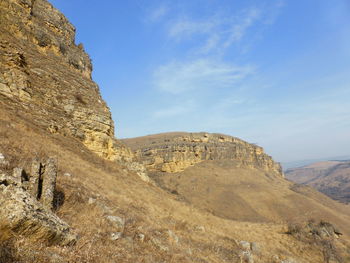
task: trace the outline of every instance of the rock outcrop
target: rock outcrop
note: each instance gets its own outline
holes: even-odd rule
[[[171,173],[182,171],[188,167],[206,160],[225,160],[227,159],[236,161],[239,165],[247,167],[256,167],[267,171],[276,173],[283,176],[282,170],[280,164],[274,162],[271,157],[264,153],[263,148],[253,144],[248,143],[240,139],[222,134],[198,133],[172,133],[166,134],[153,135],[131,139],[123,140],[135,153],[140,162],[144,164],[149,171],[159,171]]]
[[[71,232],[69,225],[56,216],[52,211],[54,204],[54,197],[56,184],[57,168],[55,159],[49,158],[46,163],[42,163],[36,160],[33,161],[30,173],[21,168],[14,168],[12,174],[0,170],[0,220],[2,227],[6,227],[19,234],[24,235],[35,240],[45,241],[50,244],[54,244],[67,245],[75,243],[77,238],[75,234]]]
[[[90,58],[85,52],[82,44],[75,45],[75,28],[61,13],[45,0],[2,0],[0,4],[0,103],[51,132],[75,137],[82,141],[88,148],[100,156],[110,160],[131,160],[133,156],[130,150],[114,139],[114,126],[109,109],[101,97],[98,86],[91,79],[92,66]]]

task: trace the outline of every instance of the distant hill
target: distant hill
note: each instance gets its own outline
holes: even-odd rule
[[[310,159],[293,161],[291,162],[282,162],[281,164],[284,171],[285,171],[291,168],[297,168],[311,164],[319,162],[322,162],[332,160],[350,160],[350,155],[345,155],[341,156],[335,156],[324,158]]]
[[[342,202],[349,203],[350,201],[350,160],[335,160],[333,161],[329,161],[317,162],[312,164],[297,168],[289,169],[285,172],[286,177],[291,180],[297,183],[308,185],[320,191],[334,199]]]

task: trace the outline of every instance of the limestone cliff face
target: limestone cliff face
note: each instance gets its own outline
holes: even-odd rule
[[[0,105],[13,110],[16,114],[20,114],[51,132],[75,137],[82,141],[88,148],[102,157],[112,160],[131,160],[133,156],[130,150],[114,139],[114,126],[109,109],[101,97],[98,87],[91,78],[92,65],[89,57],[84,51],[82,44],[75,45],[75,29],[63,15],[45,0],[1,0],[0,5]]]
[[[254,167],[279,174],[283,176],[282,170],[280,165],[273,161],[271,157],[264,153],[263,148],[246,142],[237,138],[225,135],[205,133],[172,133],[155,135],[123,140],[125,143],[134,150],[136,155],[142,163],[146,166],[148,170],[155,171],[160,171],[172,173],[181,171],[194,164],[207,160],[222,160],[227,159],[236,161],[239,165],[247,167]]]

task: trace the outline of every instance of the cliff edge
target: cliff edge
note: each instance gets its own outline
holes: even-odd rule
[[[16,114],[18,114],[53,133],[58,133],[67,136],[72,136],[83,142],[85,146],[103,158],[111,160],[131,160],[133,156],[131,151],[114,139],[114,124],[112,120],[110,111],[100,94],[98,86],[91,78],[92,66],[90,58],[85,52],[82,44],[75,45],[75,28],[61,13],[45,0],[7,0],[0,2],[0,104]]]
[[[233,160],[243,167],[253,167],[262,169],[266,171],[271,172],[283,177],[282,169],[279,163],[274,162],[272,158],[264,152],[263,148],[253,144],[244,141],[238,138],[221,134],[203,133],[167,133],[123,140],[123,142],[131,148],[141,163],[145,165],[148,170],[153,171],[159,171],[171,173],[182,171],[191,166],[206,160]]]

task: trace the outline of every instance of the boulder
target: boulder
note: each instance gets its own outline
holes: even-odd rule
[[[45,241],[50,244],[70,245],[76,243],[77,237],[71,230],[69,225],[52,212],[56,179],[57,174],[56,161],[50,157],[46,164],[41,164],[35,160],[32,165],[31,173],[27,174],[25,170],[21,168],[15,168],[11,174],[0,172],[0,221],[3,227],[10,229],[17,234],[23,235],[33,240]],[[48,167],[44,173],[41,168],[46,165]]]

